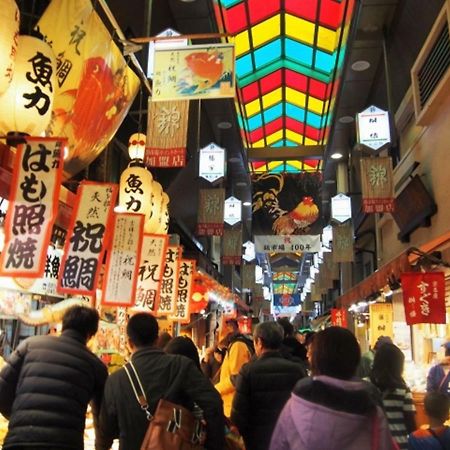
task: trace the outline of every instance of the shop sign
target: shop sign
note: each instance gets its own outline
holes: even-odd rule
[[[254,239],[255,241],[255,249],[257,253],[274,253],[272,252],[281,253],[304,252],[311,252],[311,253],[320,251],[321,246],[320,239],[320,235],[293,235],[285,236],[281,235],[277,236],[269,235],[255,235]]]
[[[369,305],[370,325],[370,345],[372,349],[380,336],[387,336],[391,338],[393,337],[393,308],[391,303],[376,303]]]
[[[193,45],[182,48],[155,48],[154,58],[153,91],[153,101],[228,98],[234,98],[235,94],[234,66],[235,62],[234,53],[234,44],[206,44],[204,45]]]
[[[353,232],[353,225],[349,222],[342,225],[333,225],[332,261],[335,263],[342,262],[353,262],[354,258],[353,245],[354,241]]]
[[[357,118],[356,122],[357,128],[357,139],[359,144],[364,145],[376,151],[387,145],[391,142],[390,131],[389,113],[377,107],[372,105],[362,112],[357,114]]]
[[[230,230],[224,230],[223,240],[222,263],[226,265],[240,265],[242,256],[242,229]]]
[[[361,158],[360,162],[361,168],[361,177],[363,212],[368,213],[392,213],[394,210],[394,193],[393,172],[392,161],[391,157],[378,157],[376,158]]]
[[[170,168],[173,167],[184,167],[186,163],[186,147],[189,111],[189,101],[182,100],[167,102],[154,102],[149,97],[148,108],[147,141],[147,146],[145,150],[145,164],[150,167]]]
[[[16,152],[9,206],[6,214],[5,231],[5,242],[0,258],[0,275],[34,278],[39,278],[44,274],[48,246],[50,242],[53,225],[55,221],[58,209],[58,203],[62,177],[62,152],[66,143],[65,139],[53,138],[35,138],[27,137],[26,143],[19,145]]]
[[[127,308],[123,307],[117,307],[116,310],[116,321],[115,321],[119,328],[119,351],[123,353],[127,351],[126,346],[126,327],[128,322],[128,318]]]
[[[157,315],[162,316],[174,315],[177,301],[180,259],[182,252],[182,247],[174,245],[169,245],[166,252],[164,268],[161,280],[160,299]]]
[[[179,275],[178,282],[178,292],[175,311],[175,314],[168,317],[171,320],[185,323],[190,321],[190,301],[192,292],[193,280],[193,275],[196,269],[196,264],[195,260],[180,259]]]
[[[331,311],[331,322],[333,326],[337,326],[345,328],[347,328],[347,320],[346,309],[344,308],[332,308]]]
[[[250,264],[245,264],[241,266],[241,285],[242,289],[247,289],[253,292],[255,288],[256,278],[256,266],[255,262]]]
[[[243,244],[244,250],[243,259],[249,262],[255,259],[256,257],[255,249],[255,245],[252,241],[248,241]]]
[[[232,196],[225,200],[224,213],[224,222],[232,226],[241,221],[241,217],[242,209],[241,205],[242,201]]]
[[[225,190],[221,188],[219,189],[200,189],[199,194],[198,217],[197,232],[196,234],[200,236],[222,236],[224,232],[224,224],[223,220],[224,216],[224,212]]]
[[[225,173],[225,149],[222,148],[211,142],[209,145],[201,149],[200,148],[199,165],[199,176],[203,178],[212,183],[224,177]]]
[[[168,235],[144,234],[143,237],[141,253],[137,280],[136,297],[136,301],[133,310],[149,312],[155,315],[158,309],[162,272],[166,255],[168,240]]]
[[[82,181],[79,186],[71,221],[65,242],[63,259],[61,265],[57,291],[63,293],[85,295],[95,295],[99,273],[99,268],[102,264],[105,248],[105,244],[109,239],[113,210],[116,201],[118,186],[114,184]]]
[[[351,218],[352,214],[351,213],[351,198],[341,193],[340,193],[335,196],[331,198],[331,218],[337,222],[342,223],[346,221]]]
[[[445,276],[443,272],[431,272],[429,273],[415,272],[401,274],[401,281],[406,320],[407,325],[422,323],[446,324],[445,294]]]

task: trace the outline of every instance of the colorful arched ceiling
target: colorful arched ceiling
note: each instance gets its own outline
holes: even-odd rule
[[[274,161],[266,162],[251,161],[250,171],[279,171],[297,172],[305,170],[321,170],[321,160],[293,161],[276,161],[277,148],[304,145],[325,145],[328,137],[343,63],[350,24],[354,7],[354,0],[215,0],[219,28],[231,36],[229,40],[235,42],[236,60],[236,79],[238,88],[236,108],[244,146],[250,148],[273,147]]]

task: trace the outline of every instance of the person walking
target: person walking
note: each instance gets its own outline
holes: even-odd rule
[[[158,323],[150,313],[137,313],[128,320],[127,328],[128,344],[132,352],[131,361],[135,368],[143,387],[149,406],[149,411],[154,414],[158,403],[161,398],[188,408],[195,403],[202,409],[206,423],[206,450],[222,450],[224,445],[224,424],[221,399],[211,383],[202,374],[192,360],[177,354],[168,354],[156,346],[158,334]],[[109,450],[114,438],[119,438],[119,450],[139,450],[149,424],[145,413],[136,400],[130,381],[124,367],[110,376],[106,383],[100,417],[101,440],[96,450]]]
[[[360,357],[360,349],[355,337],[349,330],[339,327],[330,327],[316,334],[312,343],[311,362],[312,378],[306,378],[298,382],[279,417],[271,439],[270,450],[394,450],[394,446],[383,411],[378,406],[367,389],[367,383],[354,378]]]
[[[0,373],[0,411],[9,421],[9,428],[2,448],[6,450],[33,449],[60,450],[67,449],[82,450],[84,446],[84,432],[87,407],[91,400],[94,423],[97,432],[98,415],[107,373],[107,367],[85,345],[97,332],[99,320],[98,312],[94,309],[82,306],[74,306],[65,312],[62,322],[62,333],[59,337],[50,335],[30,337],[21,343],[13,353]]]
[[[231,419],[232,423],[236,425],[244,439],[246,450],[268,450],[271,436],[279,414],[288,399],[295,384],[306,375],[302,365],[289,360],[282,356],[280,350],[283,340],[283,329],[277,322],[265,322],[257,325],[254,332],[254,343],[257,359],[245,364],[242,368],[237,379],[235,396],[232,404]]]
[[[407,449],[408,435],[416,429],[415,414],[415,408],[410,390],[403,378],[404,360],[405,358],[403,353],[396,345],[387,343],[379,347],[375,354],[370,380],[380,391],[384,410],[388,421],[390,430],[393,437],[397,443],[400,449]]]

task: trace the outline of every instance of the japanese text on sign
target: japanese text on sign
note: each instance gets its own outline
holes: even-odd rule
[[[174,315],[169,316],[170,321],[171,320],[183,322],[188,322],[190,318],[190,306],[193,277],[193,272],[194,274],[196,264],[194,260],[189,260],[181,259],[180,262],[178,285],[178,292],[175,311]]]
[[[160,300],[158,310],[158,315],[170,315],[175,313],[175,309],[178,291],[178,279],[181,247],[173,245],[169,245],[167,248],[164,269],[161,280],[160,295]]]

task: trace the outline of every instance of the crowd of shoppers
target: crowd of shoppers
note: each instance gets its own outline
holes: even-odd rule
[[[137,313],[130,318],[127,325],[128,348],[131,352],[130,363],[108,376],[105,365],[87,348],[87,342],[97,332],[99,319],[97,310],[77,305],[64,314],[61,336],[36,336],[23,341],[9,358],[0,373],[0,411],[9,421],[9,429],[3,446],[4,450],[31,450],[39,448],[48,450],[83,449],[83,435],[87,406],[91,404],[96,434],[96,450],[109,450],[114,439],[119,439],[120,450],[140,450],[149,423],[146,411],[138,402],[127,369],[131,364],[141,385],[149,414],[153,415],[160,401],[166,400],[190,410],[206,430],[205,449],[219,450],[232,447],[225,437],[225,424],[241,434],[247,450],[347,450],[450,449],[450,429],[443,424],[449,417],[450,401],[442,382],[449,375],[444,366],[438,375],[430,372],[425,408],[430,424],[429,429],[416,431],[415,414],[411,393],[402,376],[404,361],[403,352],[388,339],[378,341],[366,381],[357,376],[361,368],[361,354],[355,337],[347,328],[331,327],[298,340],[287,321],[259,323],[255,328],[251,339],[240,333],[235,320],[227,321],[227,335],[201,359],[193,340],[183,336],[160,335],[157,320],[149,313]]]

